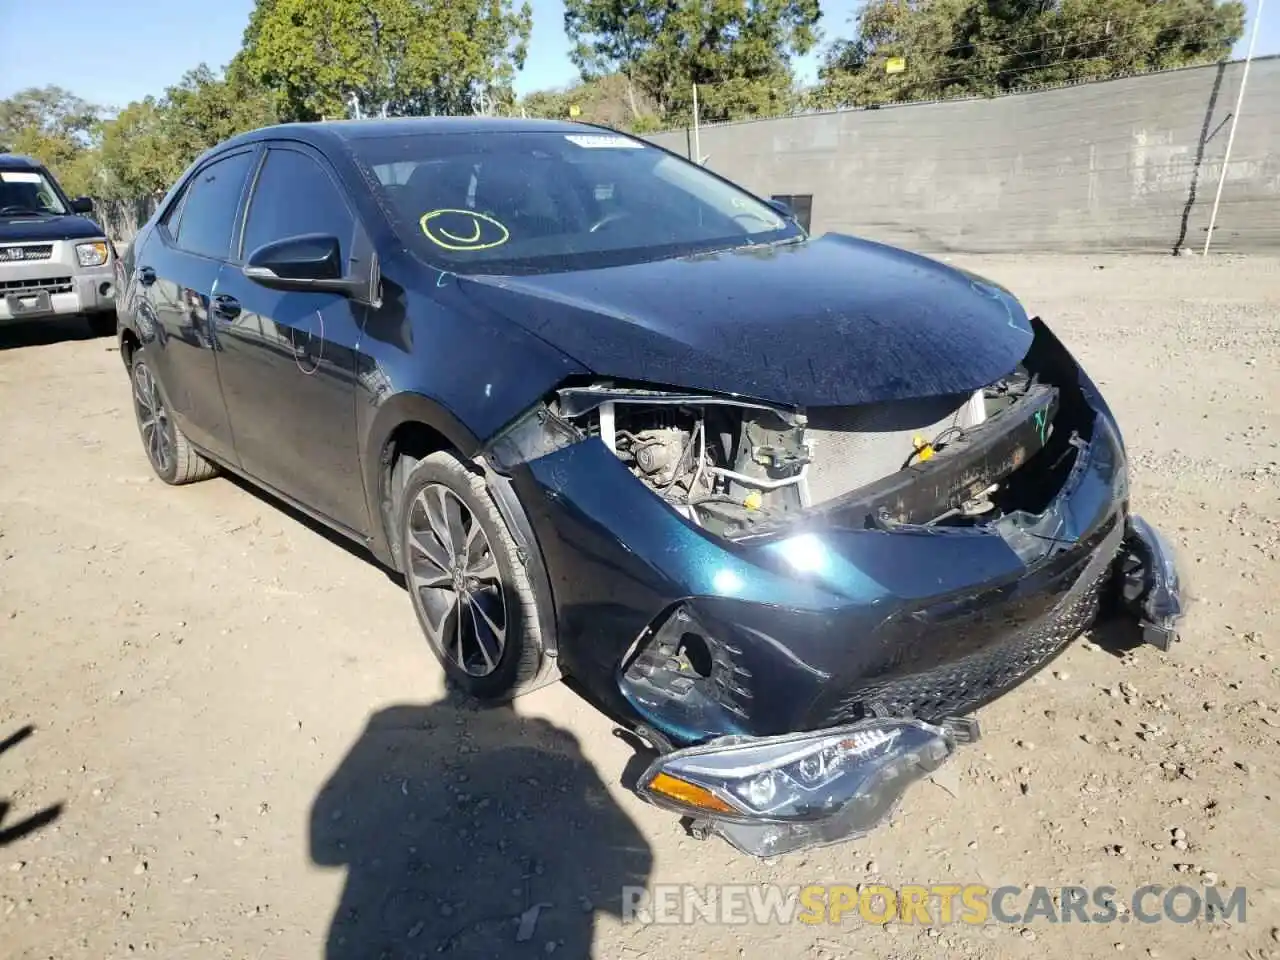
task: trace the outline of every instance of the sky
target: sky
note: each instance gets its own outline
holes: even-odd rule
[[[123,107],[150,94],[157,95],[202,61],[215,68],[225,65],[237,51],[254,0],[222,0],[212,3],[189,0],[118,0],[112,3],[91,0],[43,0],[35,5],[0,0],[0,98],[31,86],[58,85],[91,102],[110,107]],[[533,0],[534,18],[528,58],[516,84],[517,93],[566,85],[575,80],[576,72],[568,58],[569,43],[563,32],[563,0]],[[824,0],[822,26],[828,39],[852,34],[850,17],[859,0]],[[1255,55],[1280,53],[1280,0],[1266,7]],[[818,58],[815,52],[795,65],[802,80],[814,80]],[[1245,0],[1250,13],[1245,35],[1233,51],[1238,58],[1245,54],[1257,0]]]

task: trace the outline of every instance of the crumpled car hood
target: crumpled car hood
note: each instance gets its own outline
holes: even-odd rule
[[[852,237],[828,234],[821,239],[601,269],[530,276],[461,278],[460,283],[470,299],[524,327],[600,376],[751,397],[801,407],[862,404],[973,391],[1007,375],[1024,358],[1033,338],[1026,311],[1006,291],[971,274],[909,252]]]

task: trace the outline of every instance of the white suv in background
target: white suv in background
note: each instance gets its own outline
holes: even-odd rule
[[[0,326],[73,314],[85,314],[92,330],[102,336],[116,331],[115,299],[114,248],[101,227],[85,215],[93,212],[93,203],[88,197],[69,199],[54,178],[37,160],[0,152]]]

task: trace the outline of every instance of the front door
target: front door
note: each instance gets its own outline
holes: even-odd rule
[[[257,154],[255,148],[220,157],[195,173],[170,211],[137,254],[134,275],[139,321],[153,328],[154,338],[146,344],[150,360],[177,423],[193,444],[224,462],[236,463],[228,415],[220,390],[217,357],[218,344],[211,320],[215,287],[230,245],[247,178]]]
[[[273,290],[246,278],[239,266],[255,249],[270,242],[304,234],[323,234],[338,237],[344,259],[349,258],[358,221],[322,158],[300,146],[270,146],[250,197],[240,251],[218,276],[216,331],[223,391],[242,468],[262,482],[354,532],[367,536],[369,521],[356,439],[356,354],[365,308],[334,293]]]

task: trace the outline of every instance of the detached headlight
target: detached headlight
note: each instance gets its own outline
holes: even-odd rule
[[[710,827],[743,852],[759,856],[777,855],[810,846],[843,840],[869,832],[889,815],[908,786],[938,768],[954,752],[956,741],[945,729],[916,720],[876,719],[841,728],[769,738],[728,737],[661,757],[650,766],[637,785],[642,796],[657,805],[710,822]]]
[[[108,245],[103,240],[76,244],[76,254],[80,267],[90,267],[102,265],[108,260]]]

